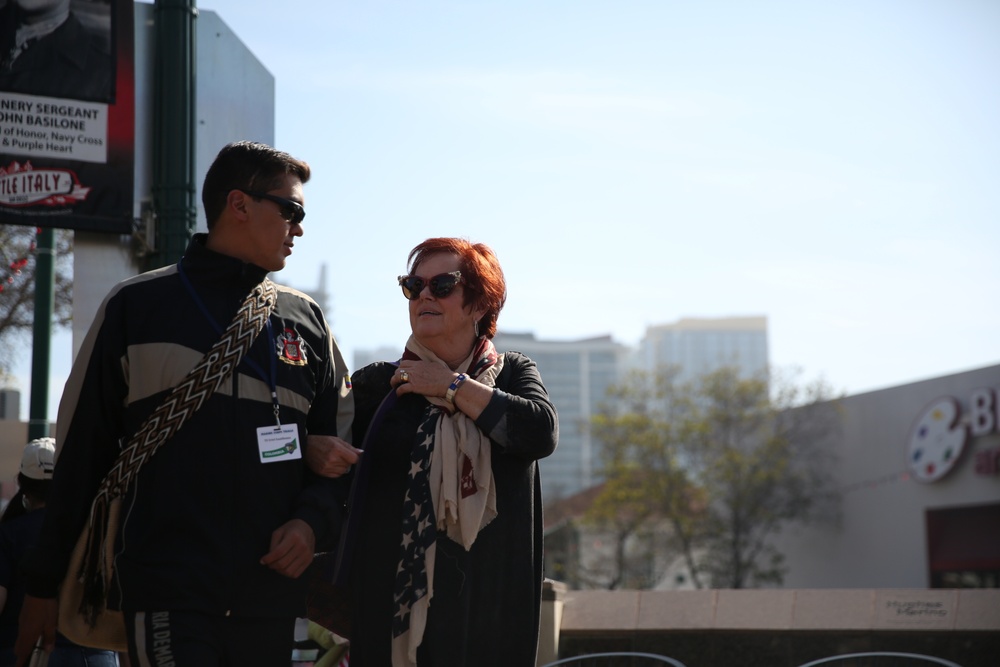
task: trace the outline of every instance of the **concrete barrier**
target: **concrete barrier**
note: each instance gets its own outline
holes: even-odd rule
[[[649,650],[650,646],[668,644],[662,637],[770,637],[786,636],[786,643],[799,638],[825,637],[836,647],[838,633],[844,638],[839,645],[881,648],[907,647],[921,643],[927,645],[937,636],[937,645],[947,645],[944,651],[991,651],[1000,644],[1000,589],[780,589],[667,591],[603,590],[568,590],[559,582],[546,581],[544,586],[539,665],[554,660],[571,640],[574,645],[600,646],[602,650]],[[963,665],[1000,664],[1000,652],[963,662],[954,655],[949,657]],[[785,651],[790,663],[809,652],[791,647]],[[674,646],[691,645],[693,640],[672,642]],[[691,656],[676,656],[688,663]],[[953,642],[948,635],[963,638]],[[697,667],[708,664],[689,661]]]

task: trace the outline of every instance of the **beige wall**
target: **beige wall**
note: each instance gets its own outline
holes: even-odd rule
[[[944,478],[932,483],[918,482],[909,471],[908,446],[915,423],[933,401],[944,396],[953,396],[961,404],[963,419],[967,419],[970,395],[977,389],[990,388],[1000,395],[1000,365],[844,398],[843,431],[836,452],[835,474],[843,490],[840,525],[787,530],[776,543],[786,557],[790,570],[784,581],[785,588],[922,588],[930,585],[925,516],[927,510],[1000,503],[1000,476],[976,473],[975,453],[1000,447],[1000,432],[969,439],[957,464]]]

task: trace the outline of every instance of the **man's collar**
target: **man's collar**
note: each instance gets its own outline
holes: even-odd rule
[[[65,11],[35,23],[21,25],[17,28],[15,36],[15,49],[22,49],[26,42],[44,37],[50,34],[66,21],[69,15],[68,6]]]

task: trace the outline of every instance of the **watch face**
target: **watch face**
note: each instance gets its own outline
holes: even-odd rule
[[[945,397],[936,400],[927,407],[916,423],[908,445],[908,459],[911,471],[919,481],[932,482],[939,480],[952,469],[962,453],[967,437],[967,427],[959,422],[959,407],[955,398]]]

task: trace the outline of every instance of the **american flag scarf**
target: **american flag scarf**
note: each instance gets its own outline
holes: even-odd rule
[[[428,398],[429,403],[417,429],[411,450],[409,483],[402,508],[402,537],[394,591],[395,612],[392,631],[392,667],[411,667],[416,664],[416,651],[421,642],[432,596],[436,545],[439,529],[469,550],[477,532],[496,516],[495,499],[488,438],[477,429],[471,419],[440,399]],[[489,339],[481,337],[474,350],[461,366],[470,377],[488,386],[494,386],[496,377],[503,368],[503,360]],[[443,362],[411,337],[402,358]],[[461,517],[460,504],[468,501],[473,506]]]

